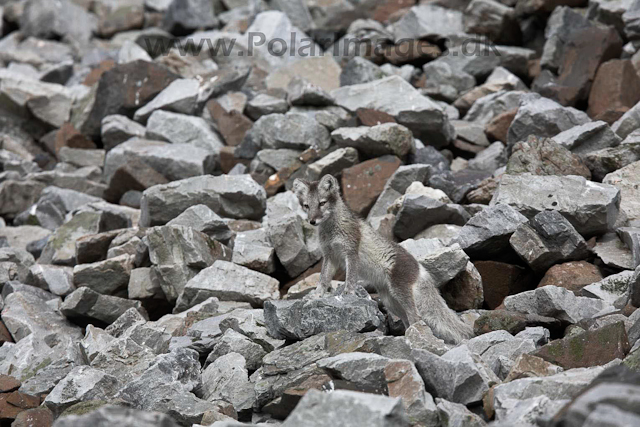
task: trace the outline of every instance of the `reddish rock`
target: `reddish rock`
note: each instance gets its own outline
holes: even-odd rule
[[[111,38],[114,34],[125,31],[142,28],[145,20],[144,9],[142,6],[131,5],[127,7],[120,7],[101,17],[98,24],[98,33],[104,38]]]
[[[545,286],[551,285],[565,288],[575,293],[579,292],[582,288],[590,284],[600,281],[604,278],[596,266],[585,261],[574,261],[556,265],[550,268],[540,282],[538,288]]]
[[[507,142],[507,136],[509,128],[517,113],[518,109],[517,108],[502,113],[496,116],[486,125],[485,129],[485,133],[492,142],[496,140],[505,143]]]
[[[6,342],[13,342],[12,336],[11,335],[6,327],[2,321],[0,319],[0,346]]]
[[[394,117],[384,112],[373,109],[360,108],[355,112],[362,126],[374,126],[385,123],[397,123]]]
[[[455,139],[452,144],[456,151],[461,152],[461,155],[467,158],[472,157],[484,150],[486,147],[481,146],[470,143],[464,141],[459,139]]]
[[[624,322],[618,322],[593,330],[584,332],[558,340],[552,341],[531,354],[537,356],[549,362],[567,369],[596,366],[603,365],[617,358],[623,360],[630,349]]]
[[[505,263],[493,261],[475,261],[474,264],[482,277],[484,297],[485,303],[489,309],[495,309],[500,305],[506,296],[529,290],[535,287],[535,278],[532,272],[522,267]]]
[[[380,22],[384,23],[388,21],[391,15],[409,8],[416,4],[416,0],[385,0],[381,2],[377,2],[378,4],[371,14],[372,19],[376,20]]]
[[[118,168],[111,177],[104,195],[105,200],[112,203],[117,203],[126,192],[131,190],[138,191],[143,191],[150,187],[161,184],[164,184],[169,182],[165,177],[143,161],[139,159],[132,159]]]
[[[544,96],[549,97],[566,106],[575,106],[577,102],[587,100],[591,86],[599,65],[608,60],[619,57],[622,49],[622,41],[616,30],[612,27],[600,27],[592,26],[574,32],[564,47],[563,61],[559,69],[559,75],[555,84],[550,85],[540,92]]]
[[[298,385],[285,390],[281,398],[265,406],[264,411],[280,419],[285,419],[291,412],[306,393],[311,389],[325,391],[329,389],[333,380],[328,374],[316,374],[306,379]]]
[[[479,184],[477,188],[467,193],[466,197],[469,203],[485,204],[488,205],[493,197],[494,194],[498,186],[498,182],[495,178],[491,177],[484,180]]]
[[[14,391],[9,393],[0,394],[0,423],[13,420],[22,412],[28,409],[35,408],[40,405],[40,398],[22,393],[18,391]]]
[[[28,409],[18,414],[11,426],[14,427],[48,427],[52,426],[54,419],[52,412],[48,409],[43,407]]]
[[[95,101],[85,121],[79,129],[83,134],[91,138],[99,138],[102,119],[108,115],[119,114],[132,117],[135,111],[144,106],[170,84],[179,77],[161,65],[140,60],[117,65],[108,71],[104,72],[100,78],[95,96]]]
[[[522,378],[541,377],[553,375],[560,372],[560,368],[556,365],[550,363],[539,357],[524,353],[520,355],[516,360],[507,377],[505,378],[504,382],[508,382]]]
[[[56,132],[55,141],[55,150],[56,155],[62,147],[86,149],[95,149],[96,145],[88,138],[82,134],[70,123],[66,123]]]
[[[206,105],[211,116],[216,124],[219,131],[223,137],[227,145],[232,146],[236,146],[240,144],[244,138],[247,131],[249,131],[253,125],[253,123],[250,119],[240,112],[236,110],[226,111],[214,98],[206,103]]]
[[[384,156],[378,158],[369,160],[347,169],[343,170],[342,181],[342,189],[345,201],[350,208],[356,213],[365,217],[381,193],[387,181],[398,168],[401,164],[400,159],[394,156]]]
[[[21,382],[17,379],[13,377],[6,375],[0,375],[0,393],[7,393],[16,390],[21,386]]]
[[[83,82],[84,85],[88,86],[92,86],[99,81],[103,74],[108,71],[112,69],[116,64],[114,60],[104,60],[95,68],[88,74]]]
[[[594,120],[602,120],[610,124],[617,120],[640,100],[640,78],[630,60],[614,59],[603,64],[599,67],[590,92],[588,114]]]
[[[409,63],[423,63],[436,58],[442,53],[438,46],[432,44],[425,40],[406,40],[398,44],[386,46],[383,51],[383,55],[388,62],[397,66]]]
[[[225,146],[220,149],[220,162],[222,173],[227,174],[234,167],[239,163],[243,164],[248,167],[251,161],[247,159],[242,159],[236,158],[234,154],[235,150],[235,147],[229,146]]]

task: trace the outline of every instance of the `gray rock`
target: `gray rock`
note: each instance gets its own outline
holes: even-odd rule
[[[463,225],[469,220],[470,216],[462,206],[454,204],[446,204],[431,198],[419,195],[406,195],[404,199],[396,220],[393,231],[396,236],[403,240],[414,236],[421,231],[433,225],[445,223],[459,225]]]
[[[588,153],[584,158],[585,163],[590,169],[595,180],[602,180],[608,174],[624,167],[630,164],[640,160],[640,143],[624,143],[616,147],[606,148]]]
[[[262,364],[262,359],[267,353],[262,346],[244,335],[235,331],[234,329],[227,329],[220,338],[207,358],[206,364],[212,363],[217,359],[230,353],[236,353],[242,355],[246,361],[246,369],[253,371],[257,370]]]
[[[515,337],[508,332],[503,330],[498,330],[475,337],[464,344],[474,353],[479,355],[482,359],[502,381],[506,378],[518,357],[523,354],[527,354],[535,351],[538,346],[535,340],[519,334]]]
[[[590,121],[589,117],[583,112],[571,107],[564,107],[554,101],[536,94],[530,94],[522,98],[518,111],[509,129],[507,138],[509,146],[524,140],[530,135],[534,135],[540,137],[553,137],[559,133]]]
[[[535,216],[530,222],[521,224],[509,240],[510,245],[518,254],[534,271],[545,272],[554,264],[585,259],[590,254],[585,241],[582,237],[564,217],[558,211],[543,211]]]
[[[27,209],[36,202],[41,192],[47,186],[44,183],[32,180],[20,181],[10,179],[0,182],[0,199],[2,202],[0,206],[0,214],[10,217],[14,217]]]
[[[453,239],[453,243],[458,243],[471,257],[488,257],[493,254],[497,254],[503,251],[509,247],[509,240],[514,232],[523,224],[527,223],[527,218],[514,209],[507,205],[496,205],[488,208],[473,216],[461,229],[457,237]]]
[[[440,423],[442,427],[482,427],[486,425],[485,421],[479,416],[468,410],[466,406],[461,404],[450,402],[444,399],[437,398],[436,401]]]
[[[80,366],[75,368],[61,381],[54,388],[44,401],[43,405],[50,409],[57,418],[64,410],[75,404],[91,400],[110,400],[114,398],[120,386],[119,382],[116,378],[101,371],[88,366]]]
[[[107,260],[89,264],[76,265],[73,270],[73,275],[74,285],[78,288],[83,287],[87,287],[101,294],[108,295],[120,295],[127,289],[131,272],[133,265],[133,259],[127,255],[122,255]]]
[[[200,176],[163,185],[154,186],[144,191],[141,204],[140,226],[162,225],[177,217],[189,207],[199,204],[206,205],[219,215],[234,218],[260,219],[266,210],[266,191],[248,175],[238,176]]]
[[[564,48],[571,35],[578,31],[591,25],[590,21],[582,14],[570,7],[564,6],[559,6],[553,10],[553,12],[549,18],[545,32],[545,42],[540,63],[541,67],[557,72],[563,62]]]
[[[275,250],[264,228],[254,230],[250,230],[237,233],[234,240],[232,262],[237,264],[265,274],[270,274],[274,272],[276,268],[275,261]]]
[[[286,270],[290,277],[295,277],[302,273],[318,261],[320,260],[321,255],[320,251],[316,250],[312,247],[314,238],[317,239],[317,230],[311,229],[306,229],[304,220],[298,215],[285,215],[278,218],[268,214],[267,232],[270,240],[276,252],[278,258]]]
[[[155,427],[159,426],[166,427],[179,427],[172,417],[162,412],[147,412],[121,406],[109,405],[104,405],[98,409],[89,413],[81,415],[69,415],[59,419],[55,423],[55,427],[94,427],[100,425],[117,425],[121,427]]]
[[[167,223],[170,226],[183,226],[192,228],[205,234],[214,239],[226,244],[232,238],[233,234],[226,221],[205,205],[196,205],[188,208],[178,216]]]
[[[76,240],[81,237],[86,235],[97,234],[100,230],[100,223],[102,215],[96,212],[82,212],[73,216],[73,218],[58,228],[56,230],[52,236],[50,236],[40,258],[40,262],[44,264],[73,265],[76,263]]]
[[[97,167],[102,168],[104,164],[105,154],[105,150],[93,149],[81,149],[64,146],[58,151],[58,159],[62,162],[68,163],[79,168],[86,167]]]
[[[396,41],[407,39],[434,38],[439,39],[455,34],[464,33],[463,18],[463,14],[456,10],[448,9],[435,5],[421,5],[412,7],[404,16],[393,25],[394,34]]]
[[[603,185],[609,184],[619,190],[621,198],[620,207],[621,213],[625,214],[629,225],[634,227],[640,225],[640,160],[606,175],[603,179]]]
[[[491,40],[495,42],[513,42],[521,38],[521,33],[514,9],[500,2],[492,0],[472,0],[469,4],[465,11],[463,20],[465,33],[481,34],[486,36]]]
[[[325,369],[335,378],[340,378],[353,384],[361,390],[376,394],[387,394],[388,392],[384,371],[389,359],[380,355],[368,353],[351,352],[353,353],[345,353],[335,356],[319,360],[316,363],[319,367]]]
[[[540,212],[547,210],[556,210],[564,216],[575,228],[581,234],[587,236],[603,233],[612,228],[617,218],[619,209],[620,192],[614,186],[594,183],[578,176],[538,176],[527,173],[520,175],[503,175],[490,205],[507,204],[528,218],[532,218]],[[580,194],[579,198],[574,196]]]
[[[294,77],[287,86],[288,98],[289,103],[294,106],[298,105],[307,106],[317,106],[321,107],[334,105],[334,101],[330,94],[320,87],[308,82],[302,78],[298,77]]]
[[[378,198],[368,215],[368,219],[386,215],[388,211],[387,210],[395,201],[405,193],[407,189],[412,183],[417,181],[422,183],[426,182],[431,170],[430,165],[418,164],[412,165],[403,165],[398,168],[385,184],[382,194]],[[435,150],[438,155],[441,154]]]
[[[252,120],[256,121],[262,117],[272,114],[285,114],[289,109],[289,103],[284,99],[266,94],[259,94],[247,102],[246,113]]]
[[[492,173],[506,164],[507,158],[504,144],[500,141],[496,141],[480,152],[472,159],[468,163],[468,169],[490,172]]]
[[[214,262],[211,266],[203,270],[187,283],[178,300],[176,310],[182,311],[211,297],[216,297],[222,301],[239,301],[251,303],[253,306],[260,307],[268,300],[274,300],[279,299],[279,282],[269,276],[229,262],[220,260]]]
[[[145,127],[122,115],[110,115],[102,118],[101,129],[101,137],[105,150],[109,151],[118,145],[132,138],[140,138],[144,137],[146,131]]]
[[[603,235],[598,238],[594,247],[593,246],[593,251],[605,265],[615,268],[622,269],[634,269],[636,265],[634,263],[633,258],[633,254],[629,248],[625,244],[615,233],[611,232]]]
[[[68,295],[60,307],[60,312],[65,316],[69,318],[86,318],[109,324],[113,322],[122,314],[130,308],[135,308],[146,315],[146,314],[140,302],[117,297],[100,294],[86,287],[82,287]]]
[[[571,153],[568,149],[548,138],[538,138],[530,135],[526,141],[517,142],[512,148],[512,152],[507,165],[506,173],[511,174],[531,173],[537,175],[576,175],[591,179],[591,174],[579,155]],[[574,128],[567,132],[572,132]]]
[[[412,354],[417,368],[424,381],[428,392],[453,402],[467,404],[480,401],[483,395],[491,386],[501,382],[491,369],[487,367],[479,356],[473,353],[465,346],[461,346],[448,351],[440,357],[425,350],[414,350]]]
[[[640,266],[640,228],[635,227],[622,227],[617,230],[619,235],[623,241],[632,252],[632,259],[634,267]]]
[[[181,226],[168,226],[155,227],[148,230],[145,239],[149,248],[149,256],[153,265],[152,270],[169,302],[173,302],[177,300],[187,283],[191,279],[202,270],[210,266],[217,260],[231,260],[232,253],[227,247],[211,239],[206,235],[189,227]]]
[[[614,305],[616,301],[628,293],[633,280],[633,271],[625,271],[608,276],[599,282],[593,283],[582,288],[581,292],[583,296],[601,299],[610,305]]]
[[[152,113],[147,124],[146,137],[153,140],[166,141],[172,144],[189,144],[209,152],[217,154],[224,145],[223,140],[211,128],[211,127],[204,119],[183,114],[159,110]]]
[[[258,148],[269,149],[274,149],[287,148],[300,150],[304,150],[311,147],[317,147],[320,149],[326,149],[329,147],[331,140],[328,130],[314,119],[303,114],[289,112],[286,114],[272,114],[262,117],[256,121],[252,128],[248,133],[240,147],[247,143],[247,138],[251,138],[253,142]]]
[[[219,22],[215,15],[214,4],[206,0],[175,0],[169,6],[164,17],[163,27],[172,33],[182,35],[188,34],[200,28],[208,29],[217,27]]]
[[[487,125],[492,119],[501,114],[518,108],[522,99],[528,97],[528,92],[520,91],[500,91],[480,98],[476,101],[464,117],[464,120],[482,125]]]
[[[630,109],[619,119],[610,127],[619,137],[624,139],[628,137],[631,133],[640,128],[640,101]]]
[[[370,299],[360,298],[354,295],[346,295],[341,297],[333,297],[311,300],[269,301],[265,303],[265,322],[270,334],[276,338],[300,340],[322,332],[328,332],[342,330],[357,332],[365,332],[384,328],[384,318],[378,309],[377,304]]]
[[[349,147],[345,148],[340,148],[330,153],[308,166],[306,170],[306,177],[312,181],[316,181],[327,174],[336,175],[340,174],[343,170],[355,165],[359,162],[358,151],[354,148]]]
[[[635,271],[634,275],[631,280],[630,287],[630,303],[635,306],[635,305],[640,303],[640,266]]]
[[[622,139],[612,131],[608,124],[602,121],[590,122],[570,128],[552,137],[554,141],[575,153],[584,156],[594,151],[611,147],[615,147],[619,145]]]
[[[347,62],[342,69],[340,76],[340,86],[346,86],[367,83],[389,76],[380,67],[368,60],[360,56],[356,56]]]
[[[455,132],[446,115],[439,105],[428,98],[423,96],[407,82],[397,75],[363,84],[348,86],[334,90],[331,94],[336,100],[337,105],[353,112],[360,108],[369,108],[384,112],[394,117],[397,122],[411,130],[416,138],[426,141],[436,147],[442,147],[448,144],[454,137]]]
[[[414,255],[420,264],[422,264],[432,277],[434,285],[438,288],[442,287],[453,279],[466,269],[469,259],[467,255],[458,244],[452,244],[451,246],[435,249],[426,253],[418,255]]]
[[[123,143],[118,145],[107,153],[104,170],[104,178],[105,182],[109,181],[117,169],[133,159],[137,159],[146,163],[154,169],[161,172],[168,180],[174,181],[214,172],[217,161],[217,153],[200,148],[192,144],[171,144],[160,141],[153,141],[137,138],[133,138]]]
[[[250,410],[253,406],[255,399],[255,393],[253,385],[249,380],[245,359],[242,355],[232,352],[218,358],[203,371],[202,376],[203,383],[202,390],[202,395],[204,399],[209,401],[220,400],[224,400],[230,402],[234,407],[237,412],[241,413]]]
[[[25,283],[39,287],[50,292],[55,295],[63,297],[69,294],[75,290],[73,275],[73,269],[69,267],[36,264],[29,268],[29,275]]]
[[[134,120],[145,124],[155,110],[162,110],[189,115],[193,115],[196,111],[196,103],[200,89],[200,82],[196,79],[179,79],[172,82],[152,100],[144,106],[136,111],[134,115]]]
[[[133,41],[129,40],[126,40],[118,52],[117,59],[117,64],[124,64],[135,61],[140,60],[148,62],[152,62],[152,59],[148,52],[139,45]]]
[[[377,157],[389,154],[392,154],[402,158],[415,149],[415,145],[413,136],[410,130],[403,126],[395,123],[387,123],[370,127],[344,128],[338,129],[332,132],[331,136],[338,146],[343,147],[352,147],[357,149],[364,155],[368,157]]]
[[[446,61],[442,60],[434,60],[424,65],[423,69],[425,74],[424,93],[429,96],[443,101],[452,102],[459,98],[462,94],[476,86],[476,81],[474,77],[460,69],[454,67]]]
[[[335,391],[331,393],[325,393],[315,390],[309,390],[282,426],[291,427],[302,425],[313,427],[344,424],[355,427],[409,427],[409,422],[401,403],[401,399],[343,390]]]
[[[549,285],[533,290],[505,297],[504,304],[507,310],[528,314],[533,314],[556,318],[565,322],[572,323],[576,323],[584,319],[593,318],[598,312],[610,306],[606,302],[598,299],[575,296],[574,293],[564,288]]]

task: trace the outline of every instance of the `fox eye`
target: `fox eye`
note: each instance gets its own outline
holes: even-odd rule
[[[327,202],[325,201],[321,201],[320,204],[321,208],[322,207],[325,205],[326,205]]]
[[[308,209],[307,210],[309,209],[309,205],[307,204],[305,204],[303,205],[304,209]]]

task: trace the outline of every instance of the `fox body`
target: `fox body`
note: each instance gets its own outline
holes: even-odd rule
[[[435,335],[453,344],[472,336],[472,329],[459,319],[455,313],[448,307],[436,288],[430,275],[418,261],[401,246],[382,237],[368,224],[354,214],[342,200],[337,180],[332,175],[325,175],[320,181],[310,182],[298,179],[294,181],[293,190],[307,214],[310,224],[319,226],[319,236],[323,259],[320,282],[317,293],[322,294],[327,291],[338,268],[344,269],[346,276],[345,284],[341,291],[345,293],[354,292],[358,279],[363,279],[374,285],[387,309],[399,317],[406,327],[422,320],[431,327]]]

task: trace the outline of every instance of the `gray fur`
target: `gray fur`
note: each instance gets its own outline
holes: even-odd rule
[[[316,293],[322,295],[327,291],[338,267],[346,271],[346,281],[341,293],[350,293],[354,291],[358,279],[367,280],[375,286],[386,307],[393,313],[400,317],[406,327],[423,319],[430,327],[435,335],[448,342],[457,343],[466,338],[473,336],[472,329],[458,318],[456,314],[448,307],[436,288],[430,275],[404,248],[382,237],[364,221],[356,216],[342,200],[337,179],[326,174],[320,181],[309,182],[298,179],[294,180],[293,189],[309,218],[310,223],[319,226],[320,243],[323,254],[323,261],[320,283]]]

